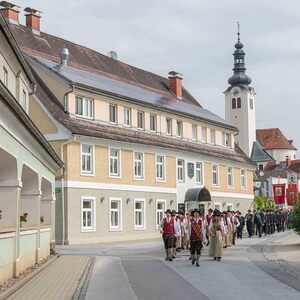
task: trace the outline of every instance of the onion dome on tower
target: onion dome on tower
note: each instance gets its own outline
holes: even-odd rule
[[[232,86],[237,85],[249,85],[251,82],[251,78],[245,73],[246,69],[245,64],[245,53],[243,50],[243,45],[240,40],[240,36],[239,23],[238,24],[238,41],[235,45],[236,50],[235,50],[233,54],[234,58],[234,69],[233,67],[234,74],[228,79],[228,83]]]

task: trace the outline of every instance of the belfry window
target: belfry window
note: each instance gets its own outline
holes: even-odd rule
[[[241,108],[241,98],[237,98],[237,108]]]
[[[232,109],[236,109],[236,98],[233,98],[232,101]]]

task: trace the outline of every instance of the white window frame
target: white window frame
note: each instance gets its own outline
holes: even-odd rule
[[[203,162],[199,162],[199,161],[195,163],[195,178],[196,184],[204,185],[204,164]],[[201,165],[201,175],[202,181],[198,181],[197,178],[197,173],[200,169],[198,167],[197,169],[197,164],[200,164]]]
[[[193,124],[192,125],[192,139],[193,141],[197,141],[197,136],[198,130],[197,125]]]
[[[222,207],[221,204],[222,203],[214,203],[214,208],[215,210],[217,205],[219,207],[219,211],[221,211],[222,208],[220,207]]]
[[[96,230],[96,199],[95,197],[85,196],[81,196],[81,232],[95,232]],[[92,226],[88,227],[83,225],[83,215],[84,211],[91,211],[91,214]],[[86,201],[90,201],[91,203],[91,209],[89,209],[83,208],[83,202]]]
[[[166,156],[164,155],[156,155],[155,160],[155,167],[156,181],[163,182],[167,181],[166,180]],[[157,171],[158,165],[162,165],[163,178],[157,177]],[[163,162],[162,164],[157,162],[157,158],[159,157],[163,157]]]
[[[93,119],[94,109],[94,101],[93,99],[89,99],[82,96],[76,95],[75,98],[75,114],[78,118],[79,117],[87,119]],[[81,99],[82,103],[82,114],[79,114],[77,110],[77,103],[78,99]],[[85,111],[85,107],[84,103],[86,102],[90,102],[91,116]]]
[[[210,144],[215,145],[216,143],[216,130],[211,128],[210,131]]]
[[[144,166],[145,164],[144,165],[145,158],[144,160],[145,154],[142,152],[134,151],[133,154],[133,175],[135,180],[144,180]],[[142,174],[141,176],[137,176],[135,173],[135,166],[136,162],[138,162],[141,160],[137,160],[135,156],[135,154],[138,154],[136,153],[141,154],[142,154],[142,158],[141,162],[142,166]]]
[[[122,231],[123,229],[122,216],[122,198],[112,197],[110,197],[109,200],[109,210],[108,208],[109,214],[109,231]],[[111,203],[115,201],[118,202],[119,202],[119,207],[118,211],[119,215],[118,222],[119,220],[119,226],[112,226],[111,221],[111,213],[112,209],[111,208]],[[114,211],[116,210],[114,209],[113,209]]]
[[[8,71],[5,67],[4,65],[3,68],[3,83],[7,88],[8,86]]]
[[[227,185],[229,188],[233,188],[234,186],[234,168],[231,166],[227,166]],[[229,183],[229,175],[231,174],[231,185]],[[230,173],[229,174],[229,169],[231,169],[231,173]]]
[[[168,135],[172,135],[172,118],[166,118],[166,134]],[[168,131],[168,130],[168,121],[170,121],[170,129],[169,127],[170,131]]]
[[[247,170],[245,169],[240,169],[240,183],[241,189],[246,190],[247,188]],[[244,176],[244,180],[245,184],[243,187],[242,183],[243,181],[242,179]],[[243,174],[245,175],[242,175],[242,171],[246,172]]]
[[[212,186],[217,187],[219,187],[219,165],[216,164],[212,164]],[[215,174],[214,170],[214,166],[218,167],[217,168],[216,175],[217,183],[214,183],[214,172]]]
[[[161,220],[158,219],[158,213],[161,212],[162,212],[162,218],[163,220],[166,209],[166,202],[168,202],[164,199],[157,199],[156,202],[156,221],[155,225],[156,224],[155,228],[158,230],[160,226]],[[158,210],[157,205],[158,207],[158,203],[163,203],[163,208],[162,210]]]
[[[207,127],[201,126],[201,134],[200,141],[203,143],[207,143]]]
[[[176,120],[176,135],[178,138],[182,138],[183,136],[183,122],[178,120]],[[178,126],[180,123],[180,131],[179,133],[179,128]]]
[[[108,157],[109,177],[112,178],[121,178],[121,149],[119,148],[115,148],[109,147],[111,148],[108,148],[109,153]],[[116,158],[111,156],[111,150],[117,150],[119,154],[118,157],[118,174],[111,173],[111,158]]]
[[[113,124],[117,124],[118,112],[117,113],[118,108],[117,105],[113,104],[109,104],[109,123]],[[112,109],[114,109],[114,115],[112,115]],[[113,116],[115,120],[113,121],[111,118],[111,116]]]
[[[185,160],[183,159],[179,159],[181,158],[177,159],[177,181],[180,182],[185,182]],[[179,178],[180,173],[180,169],[181,171],[182,178]],[[180,166],[179,167],[179,162],[182,162],[182,165]]]
[[[230,134],[225,132],[222,132],[222,146],[225,147],[230,147]],[[226,143],[227,138],[225,137],[228,137],[228,146]]]
[[[126,127],[131,127],[131,110],[132,109],[128,108],[125,107],[123,112],[123,116],[124,120],[123,121],[123,125]],[[128,114],[128,124],[125,122],[127,118],[126,115],[126,111]]]
[[[146,200],[143,198],[134,198],[134,230],[146,230]],[[143,224],[141,225],[136,225],[136,212],[137,210],[135,206],[137,202],[143,203],[142,204],[142,208],[141,210],[142,214],[142,218]]]
[[[79,173],[83,176],[95,176],[95,149],[94,145],[89,144],[85,143],[81,143],[80,146],[80,167],[81,173]],[[91,166],[92,170],[91,171],[87,171],[82,169],[83,157],[83,155],[87,155],[91,157]],[[83,153],[83,146],[86,146],[91,147],[92,151],[91,155]]]
[[[226,203],[226,211],[228,211],[228,206],[231,207],[230,211],[233,211],[233,204],[231,203]]]
[[[152,132],[157,132],[157,115],[153,114],[150,114],[150,119],[149,117],[150,121],[150,125],[149,123],[150,126],[150,130]],[[152,125],[152,123],[153,118],[154,118],[154,122]],[[154,129],[152,128],[151,128],[152,126],[153,125],[154,125]]]
[[[140,130],[144,130],[145,128],[145,113],[141,111],[137,111],[137,129]],[[139,115],[142,115],[142,127],[139,127]]]

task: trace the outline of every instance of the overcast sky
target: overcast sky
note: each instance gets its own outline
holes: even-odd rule
[[[111,50],[117,51],[120,61],[166,76],[171,69],[184,74],[183,84],[204,107],[224,117],[224,92],[228,85],[227,80],[232,74],[234,45],[236,41],[236,21],[241,23],[241,37],[246,55],[247,74],[252,78],[252,85],[256,91],[256,106],[257,128],[280,127],[288,139],[294,139],[296,147],[300,148],[299,112],[300,106],[300,0],[229,0],[223,1],[195,0],[52,0],[12,0],[13,3],[20,5],[23,9],[28,6],[42,11],[41,27],[43,31],[81,44],[105,54]]]

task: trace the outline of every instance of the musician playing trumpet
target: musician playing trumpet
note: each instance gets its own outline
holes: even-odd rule
[[[193,210],[192,214],[194,215],[194,219],[191,220],[190,233],[190,241],[191,249],[192,263],[194,266],[196,262],[196,267],[200,267],[199,260],[200,256],[202,247],[203,247],[203,242],[206,242],[206,232],[204,223],[201,219],[199,210],[197,208]]]

